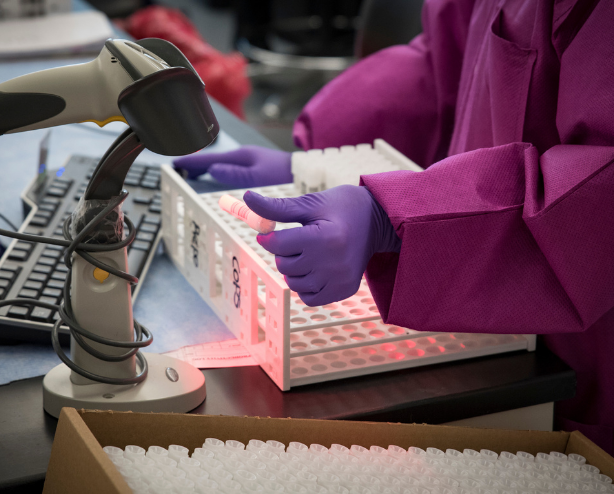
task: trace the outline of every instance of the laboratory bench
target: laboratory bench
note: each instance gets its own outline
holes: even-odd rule
[[[525,351],[402,370],[299,387],[283,393],[257,366],[203,370],[207,387],[207,400],[191,413],[327,419],[341,419],[419,423],[467,425],[551,430],[554,403],[575,396],[576,374],[563,362],[540,344],[535,352]],[[0,492],[41,493],[57,421],[42,410],[42,376],[15,381],[0,387]],[[161,252],[155,260],[134,308],[137,314],[139,307],[157,307],[162,292],[154,287],[184,284],[187,295],[190,287]],[[270,142],[216,103],[212,102],[222,129],[239,144],[252,144],[273,147]],[[20,208],[18,178],[10,165],[0,163],[2,173],[15,175],[10,180],[5,177],[0,185],[0,206],[14,218]],[[18,75],[69,62],[58,60],[50,61],[0,64],[0,73],[7,79]],[[0,137],[0,160],[18,160],[22,150],[4,153]],[[209,309],[209,319],[204,323],[224,327]],[[156,264],[169,266],[166,270],[155,270]],[[154,319],[165,311],[162,307]],[[36,150],[28,149],[28,153],[35,154]]]

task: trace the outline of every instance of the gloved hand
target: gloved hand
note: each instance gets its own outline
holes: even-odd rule
[[[300,222],[303,227],[277,231],[265,235],[259,234],[256,239],[265,249],[274,254],[279,272],[283,274],[288,285],[309,306],[323,305],[351,297],[359,288],[362,276],[371,257],[378,252],[400,252],[401,242],[385,212],[365,187],[344,185],[332,189],[295,198],[268,198],[251,191],[244,193],[244,201],[254,212],[267,219],[284,222]]]
[[[290,183],[293,179],[291,171],[291,153],[255,146],[247,145],[235,150],[224,153],[205,153],[189,155],[178,159],[173,162],[175,169],[187,171],[187,177],[192,179],[207,172],[214,178],[222,183],[237,187],[254,187]]]

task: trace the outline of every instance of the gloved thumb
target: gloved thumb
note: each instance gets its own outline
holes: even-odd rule
[[[248,207],[257,214],[267,219],[287,223],[297,222],[303,224],[310,222],[313,219],[312,214],[312,209],[308,203],[302,200],[304,197],[290,198],[274,198],[266,197],[252,191],[247,191],[243,198]]]

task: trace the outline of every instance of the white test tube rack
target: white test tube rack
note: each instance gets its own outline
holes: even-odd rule
[[[198,194],[168,165],[162,166],[163,237],[167,253],[182,274],[252,355],[277,386],[284,391],[296,386],[355,376],[521,350],[534,351],[535,335],[502,335],[447,333],[426,333],[383,323],[364,278],[358,292],[348,299],[321,307],[308,307],[290,290],[276,267],[274,257],[256,242],[256,232],[242,221],[223,211],[217,203],[224,193],[242,200],[245,190]],[[301,169],[295,175],[298,183],[251,189],[261,194],[273,197],[295,197],[300,195],[302,170],[307,170],[311,156],[328,166],[336,164],[332,157],[350,153],[365,164],[365,155],[383,168],[419,171],[420,168],[382,140],[377,140],[374,147],[366,145],[321,153],[300,153]],[[342,176],[358,181],[352,171],[341,171],[333,176],[335,186]],[[295,227],[299,225],[278,223],[277,229]],[[336,160],[349,166],[352,161]],[[324,187],[330,187],[325,178]]]

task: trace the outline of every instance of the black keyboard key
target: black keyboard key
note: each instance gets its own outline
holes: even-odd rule
[[[38,206],[39,213],[41,211],[47,211],[53,213],[57,210],[57,206],[55,205],[49,204],[45,204],[43,203]]]
[[[4,280],[8,281],[8,287],[6,290],[8,293],[8,290],[14,281],[21,270],[21,267],[8,263],[4,263],[0,268],[0,280]]]
[[[30,316],[32,320],[40,322],[49,322],[52,317],[53,311],[49,309],[41,307],[35,307]]]
[[[41,227],[45,227],[48,225],[49,221],[48,219],[44,217],[37,214],[35,214],[32,219],[31,219],[29,224],[35,226]]]
[[[29,242],[20,241],[16,243],[15,248],[16,249],[23,250],[29,252],[31,252],[34,246],[33,244]]]
[[[25,319],[28,315],[30,311],[30,308],[26,306],[12,306],[8,312],[8,317],[21,319]]]
[[[160,214],[162,210],[161,205],[151,204],[149,207],[149,212],[157,213]]]
[[[57,207],[61,203],[60,199],[58,199],[54,197],[45,197],[42,201],[41,200],[42,204],[49,204],[53,205]]]
[[[51,187],[46,192],[47,196],[58,197],[58,198],[63,197],[65,196],[67,191],[65,188],[55,187]]]
[[[62,292],[62,290],[54,288],[45,288],[43,291],[43,295],[47,297],[53,297],[57,298],[61,296]]]
[[[139,227],[139,232],[145,232],[149,233],[156,234],[158,230],[158,226],[150,223],[144,223]]]
[[[64,283],[67,277],[67,273],[66,272],[62,272],[56,271],[52,274],[51,278],[54,280],[58,280]]]
[[[134,170],[132,169],[127,173],[126,178],[135,179],[141,179],[143,174],[143,170]]]
[[[59,271],[64,273],[68,273],[68,268],[65,264],[61,263],[56,266],[56,271]]]
[[[47,251],[48,250],[51,250],[64,251],[65,247],[60,245],[54,245],[50,244],[46,246]]]
[[[146,242],[138,240],[136,240],[131,244],[133,249],[137,249],[141,250],[148,251],[150,247],[150,242]]]
[[[40,264],[48,266],[55,266],[56,262],[57,264],[57,259],[53,258],[45,257],[41,257],[38,262],[38,264]]]
[[[138,179],[130,178],[126,178],[124,182],[124,185],[133,186],[139,186],[140,180]]]
[[[147,259],[147,251],[132,248],[128,254],[128,273],[132,274],[136,276],[140,275],[143,268]]]
[[[47,248],[48,249],[45,249],[41,255],[41,256],[50,258],[57,259],[62,255],[61,251]]]
[[[145,223],[149,223],[155,225],[160,225],[161,221],[160,217],[159,216],[151,215],[145,215],[144,219],[143,217],[143,222]]]
[[[61,280],[58,280],[52,279],[48,281],[46,286],[50,288],[64,289],[65,281]]]
[[[52,185],[57,186],[55,185],[62,187],[68,187],[72,184],[72,180],[65,178],[57,177],[52,184]]]
[[[148,182],[155,183],[159,186],[160,177],[155,175],[146,174],[144,178],[143,179],[144,182]]]
[[[140,240],[146,242],[151,242],[154,240],[155,236],[154,234],[146,232],[140,231],[136,236],[136,240]]]
[[[44,217],[45,218],[50,219],[53,215],[55,213],[50,211],[39,209],[36,214],[36,216]]]
[[[23,289],[19,292],[18,297],[21,298],[29,298],[36,299],[38,296],[38,292],[37,290],[27,289]]]
[[[157,189],[160,187],[159,186],[157,181],[143,180],[140,185],[141,185],[141,187],[149,189]]]
[[[50,274],[53,270],[51,266],[40,264],[36,264],[33,269],[33,271],[37,273]]]
[[[44,297],[40,297],[39,301],[48,303],[52,304],[56,304],[57,302],[57,298],[55,297],[48,297],[42,296]]]
[[[140,196],[136,196],[135,198],[134,196],[133,202],[137,204],[143,204],[148,205],[151,203],[152,199],[147,197]]]
[[[4,279],[9,281],[10,282],[14,279],[16,275],[15,273],[10,271],[0,270],[0,279]]]
[[[8,259],[15,261],[23,262],[26,261],[29,256],[29,252],[17,249],[13,249],[9,254]]]
[[[25,282],[23,286],[24,288],[39,291],[43,288],[43,282],[39,281],[35,281],[30,279],[29,280]]]
[[[31,273],[28,279],[35,282],[45,282],[47,278],[47,274],[34,272],[32,273]]]

